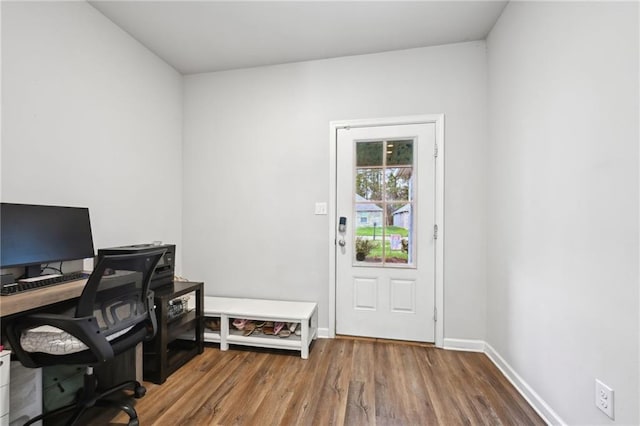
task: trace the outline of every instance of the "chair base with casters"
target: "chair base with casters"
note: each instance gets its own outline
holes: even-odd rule
[[[41,420],[53,417],[54,418],[64,413],[73,411],[66,424],[70,426],[81,424],[79,422],[83,414],[92,407],[110,407],[117,408],[126,413],[129,417],[128,426],[139,426],[138,416],[134,408],[131,404],[122,401],[105,399],[107,397],[125,390],[132,390],[136,399],[144,396],[146,392],[146,388],[137,381],[133,380],[126,381],[101,392],[97,391],[97,383],[92,367],[86,367],[83,388],[78,391],[76,400],[72,403],[40,415],[29,420],[24,426],[30,425]]]

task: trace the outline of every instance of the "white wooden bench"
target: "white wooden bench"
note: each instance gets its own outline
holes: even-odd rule
[[[303,359],[308,359],[310,343],[317,337],[317,304],[310,302],[300,302],[204,296],[204,313],[205,319],[214,318],[220,318],[220,331],[217,333],[205,328],[204,339],[208,342],[218,342],[222,351],[228,350],[230,344],[234,344],[259,347],[294,350],[300,351]],[[277,336],[261,334],[257,335],[243,336],[241,331],[235,329],[230,323],[237,318],[259,321],[268,321],[290,323],[300,323],[300,337],[292,333],[289,337],[284,338]]]

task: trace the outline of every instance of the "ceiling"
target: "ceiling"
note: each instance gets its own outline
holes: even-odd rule
[[[281,1],[126,1],[89,1],[93,6],[112,21],[183,74],[190,74],[338,57],[485,39],[508,1]]]

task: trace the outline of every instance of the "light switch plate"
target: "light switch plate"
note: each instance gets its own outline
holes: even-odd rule
[[[316,202],[315,205],[315,214],[318,215],[326,215],[327,213],[327,203],[325,202]]]

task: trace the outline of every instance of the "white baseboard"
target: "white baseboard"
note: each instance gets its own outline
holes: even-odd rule
[[[485,352],[485,342],[481,340],[461,339],[455,339],[445,338],[443,348],[449,350],[467,351],[476,352]]]
[[[484,352],[489,358],[518,391],[542,418],[547,424],[560,425],[567,425],[555,412],[524,380],[499,354],[491,345],[485,342],[485,348]]]
[[[329,329],[327,328],[320,328],[319,326],[318,331],[318,338],[329,338]]]

